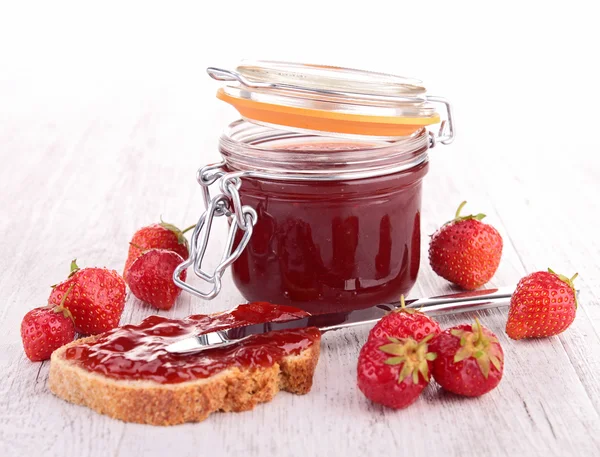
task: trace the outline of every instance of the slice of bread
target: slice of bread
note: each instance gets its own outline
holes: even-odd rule
[[[133,380],[113,378],[85,368],[75,361],[66,358],[65,353],[69,348],[83,344],[92,344],[103,335],[97,335],[69,343],[52,353],[49,380],[50,390],[59,397],[75,404],[87,406],[95,411],[124,421],[157,425],[168,425],[202,421],[215,411],[243,411],[252,409],[258,403],[270,401],[281,390],[299,394],[308,393],[311,389],[314,371],[317,364],[320,350],[320,337],[316,338],[312,344],[297,354],[285,356],[268,367],[243,368],[233,367],[227,368],[207,378],[169,384],[140,379]]]

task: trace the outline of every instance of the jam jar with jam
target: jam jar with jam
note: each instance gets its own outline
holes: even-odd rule
[[[209,68],[209,75],[224,82],[216,96],[233,105],[244,118],[229,125],[219,140],[222,162],[201,168],[198,175],[207,208],[192,234],[190,258],[176,269],[175,282],[189,292],[210,300],[220,292],[222,272],[231,265],[234,283],[246,299],[294,306],[315,313],[351,310],[399,300],[400,294],[407,294],[416,281],[420,262],[420,229],[422,181],[428,170],[428,150],[438,143],[449,144],[455,136],[450,106],[443,98],[428,96],[419,81],[391,75],[339,68],[276,62],[248,62],[231,71]],[[226,215],[230,222],[225,251],[217,267],[210,272],[203,267],[203,259],[210,236],[212,219]],[[179,273],[192,265],[196,274],[211,285],[210,290],[202,291],[179,279]],[[436,109],[440,105],[446,109],[443,122]],[[441,124],[435,134],[427,126]],[[218,188],[214,196],[208,190]]]

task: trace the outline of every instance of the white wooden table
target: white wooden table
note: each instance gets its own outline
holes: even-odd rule
[[[506,354],[504,379],[496,390],[478,399],[459,398],[431,385],[413,407],[397,412],[370,404],[355,387],[356,360],[369,328],[354,329],[325,336],[312,391],[304,397],[281,392],[272,402],[243,413],[216,413],[204,422],[165,428],[123,423],[55,398],[47,388],[49,363],[30,363],[22,351],[19,329],[22,316],[33,307],[45,304],[52,284],[64,279],[71,259],[77,256],[80,266],[107,266],[121,271],[131,235],[138,228],[162,218],[183,227],[194,222],[202,210],[201,195],[194,178],[197,167],[217,159],[217,135],[236,115],[214,99],[215,86],[201,72],[225,52],[232,61],[253,51],[251,55],[346,64],[403,73],[407,67],[372,52],[355,53],[361,45],[350,35],[347,49],[326,41],[311,42],[293,34],[281,45],[271,39],[291,24],[277,23],[274,32],[263,17],[249,27],[242,11],[231,26],[256,40],[231,40],[201,53],[201,62],[192,67],[180,64],[201,43],[224,39],[213,23],[194,29],[194,15],[180,15],[163,34],[154,34],[154,27],[140,21],[141,35],[153,45],[152,53],[129,35],[135,15],[129,10],[107,35],[103,25],[111,16],[77,27],[77,40],[65,27],[69,20],[42,14],[34,26],[45,28],[0,63],[0,456],[215,456],[401,456],[600,456],[600,146],[595,109],[589,98],[599,99],[593,60],[593,14],[577,10],[578,26],[558,36],[545,25],[569,19],[570,11],[544,7],[545,21],[539,22],[535,9],[521,3],[459,26],[468,12],[446,10],[435,20],[439,35],[424,36],[420,26],[403,21],[403,30],[393,31],[394,19],[377,16],[377,44],[396,37],[421,36],[424,46],[402,51],[409,70],[435,84],[437,92],[454,100],[459,131],[453,146],[431,150],[431,170],[425,181],[422,220],[423,240],[420,278],[410,296],[428,296],[452,290],[430,270],[427,259],[428,235],[451,217],[460,200],[469,200],[468,210],[485,212],[504,237],[503,260],[489,287],[514,285],[524,274],[549,267],[567,275],[579,272],[580,305],[574,325],[557,338],[515,342],[505,336],[506,308],[478,313],[482,322],[497,334]],[[159,314],[176,317],[231,308],[242,301],[227,275],[222,296],[209,303],[184,294],[173,310]],[[573,70],[584,89],[584,97],[547,97]],[[155,312],[129,295],[122,323],[136,322]],[[420,49],[439,49],[440,37],[453,36],[452,61],[442,53],[433,60]],[[474,319],[473,313],[441,319],[444,327]],[[358,25],[370,22],[363,7],[346,18]],[[505,39],[505,23],[516,16],[524,21],[512,25],[511,36]],[[169,12],[146,10],[156,24]],[[539,43],[528,38],[534,19]],[[299,20],[306,21],[311,8],[299,10]],[[102,69],[114,55],[117,63]],[[516,68],[528,68],[514,79]],[[558,120],[557,114],[578,113]],[[116,82],[117,64],[123,81]],[[216,230],[220,244],[225,231]]]
[[[417,403],[404,411],[392,411],[370,404],[355,387],[355,369],[359,349],[366,339],[367,327],[326,335],[312,393],[302,397],[281,392],[273,402],[244,413],[215,414],[203,423],[164,428],[123,423],[56,399],[47,389],[48,363],[30,363],[23,354],[19,333],[20,318],[32,307],[44,304],[51,286],[65,277],[70,259],[77,256],[81,266],[107,266],[122,270],[129,238],[136,228],[162,217],[183,226],[193,222],[201,210],[201,198],[193,176],[197,166],[214,158],[214,147],[208,154],[181,135],[194,130],[183,116],[169,116],[169,101],[155,99],[115,114],[111,110],[90,108],[81,118],[48,119],[40,115],[7,121],[0,130],[3,163],[11,163],[0,170],[0,248],[2,304],[0,311],[0,456],[32,455],[97,456],[168,455],[233,455],[375,455],[392,447],[405,455],[436,455],[451,451],[456,455],[515,455],[526,449],[530,455],[593,455],[600,452],[600,390],[598,379],[600,372],[600,269],[598,265],[597,216],[599,210],[600,172],[596,159],[579,163],[544,162],[528,156],[481,161],[483,151],[468,149],[460,138],[451,148],[431,150],[431,172],[426,178],[423,208],[423,258],[419,280],[411,295],[426,296],[450,290],[447,284],[430,271],[426,256],[428,236],[440,224],[450,218],[458,201],[469,198],[469,209],[485,211],[506,240],[502,263],[490,286],[514,285],[523,274],[550,266],[569,274],[579,271],[580,308],[572,328],[559,337],[515,343],[503,333],[507,309],[480,312],[479,318],[498,335],[506,353],[505,376],[498,389],[479,399],[458,398],[431,384]],[[242,301],[228,278],[222,296],[210,303],[183,294],[173,311],[161,313],[170,317],[226,309]],[[137,322],[154,311],[130,296],[121,322]],[[473,314],[441,319],[444,327],[474,318]],[[224,230],[216,230],[222,242]]]

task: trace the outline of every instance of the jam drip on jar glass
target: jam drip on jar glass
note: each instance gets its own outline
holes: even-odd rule
[[[170,319],[158,316],[150,316],[138,325],[127,325],[107,332],[92,342],[75,345],[66,351],[65,358],[88,370],[116,379],[129,380],[144,380],[167,384],[179,383],[209,377],[223,370],[233,367],[252,369],[271,366],[286,356],[297,354],[320,339],[320,332],[314,328],[281,331],[258,335],[229,348],[207,350],[198,354],[178,355],[169,353],[164,349],[167,345],[195,334],[266,322],[281,321],[308,316],[306,312],[287,306],[282,306],[261,302],[239,306],[231,312],[211,316],[197,315],[180,320]]]

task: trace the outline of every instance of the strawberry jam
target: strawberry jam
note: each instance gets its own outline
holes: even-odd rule
[[[358,309],[398,300],[401,294],[407,294],[416,281],[420,259],[420,227],[421,183],[429,165],[425,162],[409,170],[371,178],[342,181],[278,181],[252,177],[244,178],[240,193],[243,204],[256,208],[258,219],[248,246],[233,266],[233,280],[242,294],[248,301],[263,300],[299,307],[314,314]]]
[[[212,316],[196,315],[180,320],[170,319],[158,316],[150,316],[138,325],[126,325],[105,333],[93,342],[76,345],[66,350],[65,357],[86,369],[115,379],[152,381],[164,384],[171,384],[205,378],[232,367],[251,369],[271,366],[286,356],[297,354],[320,340],[320,332],[314,328],[281,331],[254,336],[243,342],[227,348],[208,350],[198,354],[178,355],[169,353],[164,349],[167,345],[193,335],[247,325],[275,321],[283,321],[308,316],[306,312],[290,307],[258,302],[239,306],[230,312]]]

